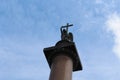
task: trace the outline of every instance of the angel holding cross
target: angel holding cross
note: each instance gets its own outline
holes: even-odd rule
[[[68,34],[68,27],[74,26],[72,25],[74,24],[70,24],[68,22],[66,26],[62,26],[60,29],[61,33],[61,40],[65,40],[68,41],[73,42],[73,35],[70,31]]]

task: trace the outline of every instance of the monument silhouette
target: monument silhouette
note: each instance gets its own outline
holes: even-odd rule
[[[73,71],[77,71],[82,70],[82,66],[78,53],[76,48],[75,43],[73,40],[73,34],[70,32],[68,32],[68,28],[72,27],[74,25],[72,24],[67,23],[67,25],[63,26],[62,25],[60,29],[61,33],[61,40],[56,43],[55,46],[50,47],[46,48],[43,49],[45,50],[43,50],[48,63],[51,70],[49,78],[49,80],[72,80],[72,73]]]

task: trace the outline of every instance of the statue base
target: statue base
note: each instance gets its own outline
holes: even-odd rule
[[[65,55],[71,58],[73,62],[73,71],[83,70],[82,69],[82,65],[78,54],[77,51],[76,47],[74,42],[72,42],[65,40],[60,40],[62,41],[58,41],[55,46],[50,47],[46,48],[44,48],[44,53],[50,68],[51,68],[52,62],[55,57],[61,55]]]

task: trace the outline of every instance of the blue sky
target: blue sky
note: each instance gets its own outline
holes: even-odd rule
[[[83,71],[74,72],[73,75],[73,80],[109,80],[119,80],[120,78],[120,8],[119,3],[120,5],[120,0],[59,0],[49,0],[51,1],[45,0],[0,0],[0,80],[48,80],[50,71],[48,64],[46,60],[43,52],[43,48],[47,47],[54,46],[56,42],[60,40],[60,33],[59,28],[63,25],[67,25],[65,24],[69,22],[75,25],[69,30],[74,34],[74,40],[76,44],[77,49],[79,53],[83,67]]]

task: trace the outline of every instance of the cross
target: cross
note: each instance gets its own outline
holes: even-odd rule
[[[68,22],[66,26],[62,26],[61,29],[64,28],[66,28],[67,33],[68,31],[68,27],[74,26],[72,25],[74,24],[70,24]]]
[[[68,24],[66,26],[62,26],[62,28],[66,28],[65,27],[67,28],[73,26],[73,24],[66,23]]]

